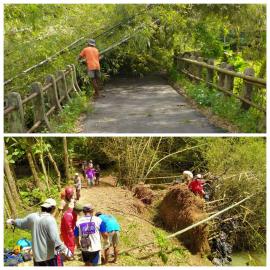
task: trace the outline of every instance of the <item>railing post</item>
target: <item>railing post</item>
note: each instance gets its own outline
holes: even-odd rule
[[[196,76],[202,79],[202,73],[203,67],[198,65],[197,68],[197,72]],[[203,62],[204,59],[202,57],[198,57],[197,60],[199,62]]]
[[[72,66],[73,74],[74,81],[75,87],[79,93],[80,91],[81,93],[81,90],[79,86],[77,81],[76,68],[74,64],[70,65]]]
[[[248,100],[251,101],[252,101],[252,97],[253,87],[252,83],[249,82],[244,80],[243,83],[243,97]],[[255,77],[255,72],[253,68],[246,68],[244,72],[244,75],[249,76]],[[250,108],[250,104],[246,103],[243,100],[242,103],[241,108],[244,110],[248,110]]]
[[[225,78],[224,87],[224,88],[232,93],[233,93],[234,83],[234,76],[226,74]],[[232,65],[228,64],[226,65],[226,69],[230,71],[234,71],[234,67]],[[230,96],[229,94],[225,94],[226,96]]]
[[[79,94],[76,88],[75,83],[74,74],[73,70],[73,66],[72,65],[68,65],[69,70],[70,68],[71,83],[72,88],[75,92],[78,96]]]
[[[225,74],[221,72],[218,72],[218,78],[219,76],[218,82],[218,86],[222,88],[224,88],[225,78]],[[225,69],[227,65],[227,63],[223,62],[220,64],[220,68]]]
[[[209,84],[212,84],[214,80],[214,70],[209,68],[207,68],[207,75],[206,79],[207,85],[208,83],[210,87],[212,86]],[[207,63],[212,66],[214,66],[214,59],[208,59]]]
[[[47,90],[48,100],[51,107],[55,106],[56,108],[56,110],[61,111],[62,108],[60,103],[58,99],[58,96],[56,83],[55,78],[54,76],[50,74],[50,75],[47,76],[45,81],[45,85],[50,83],[53,85]]]
[[[57,83],[60,99],[64,96],[67,101],[70,101],[70,98],[68,94],[66,81],[65,74],[63,70],[59,70],[56,75],[57,77],[61,77]]]
[[[196,75],[196,66],[192,63],[190,63],[189,71],[192,75]],[[190,58],[190,60],[191,60],[195,61],[196,59],[196,58],[193,54]]]
[[[37,82],[35,82],[31,84],[31,87],[32,93],[37,93],[37,96],[32,99],[34,116],[34,123],[38,122],[39,121],[44,121],[49,131],[51,130],[51,128],[47,117],[45,108],[44,97],[41,83]]]
[[[15,133],[21,133],[25,132],[24,115],[24,113],[22,101],[20,94],[16,92],[12,92],[8,94],[7,103],[8,106],[14,106],[16,109],[12,111],[8,114],[8,120],[10,132]]]

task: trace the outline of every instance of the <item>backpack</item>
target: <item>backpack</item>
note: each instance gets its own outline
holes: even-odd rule
[[[28,247],[32,247],[32,245],[31,241],[30,241],[25,238],[22,238],[18,240],[16,244],[17,245],[21,247],[21,249],[27,248]]]

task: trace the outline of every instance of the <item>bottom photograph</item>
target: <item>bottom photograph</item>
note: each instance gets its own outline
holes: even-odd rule
[[[4,162],[4,266],[11,266],[163,266],[266,266],[266,139],[257,137],[5,137]]]

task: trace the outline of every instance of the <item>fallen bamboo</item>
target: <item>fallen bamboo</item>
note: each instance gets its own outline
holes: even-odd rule
[[[214,214],[207,218],[200,221],[185,228],[177,232],[166,237],[168,239],[178,236],[196,227],[213,219],[225,212],[241,204],[255,195],[253,194],[251,195],[236,203],[235,203],[228,207]],[[126,250],[121,251],[119,254],[123,254],[131,251],[136,249],[155,244],[155,241],[151,241],[144,244],[133,247]]]

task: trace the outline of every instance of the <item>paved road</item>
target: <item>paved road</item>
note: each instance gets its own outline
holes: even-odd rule
[[[143,78],[118,78],[106,84],[103,92],[105,97],[98,99],[93,105],[93,112],[88,114],[84,123],[82,132],[89,133],[219,133],[224,131],[215,127],[208,122],[207,118],[195,110],[189,105],[184,97],[180,95],[159,75],[150,75]]]

